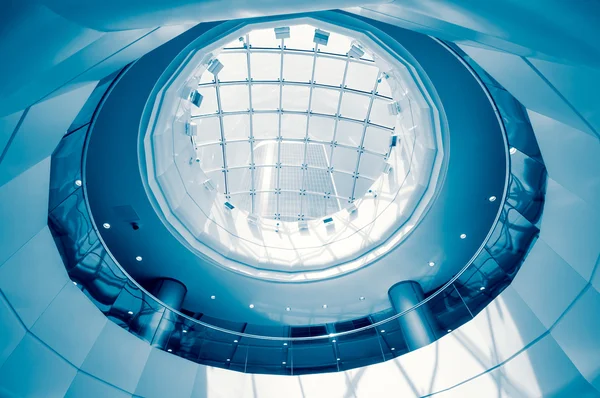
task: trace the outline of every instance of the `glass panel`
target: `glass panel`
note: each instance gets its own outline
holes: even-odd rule
[[[334,171],[332,174],[334,184],[336,189],[337,195],[344,198],[340,200],[342,206],[346,206],[348,201],[351,197],[354,184],[354,178],[350,175]]]
[[[379,69],[374,65],[367,65],[351,61],[348,68],[345,85],[349,88],[369,92],[373,90],[378,77]]]
[[[227,167],[245,166],[249,165],[251,160],[250,155],[250,144],[247,142],[234,142],[226,144]]]
[[[386,79],[382,77],[380,82],[378,83],[377,90],[377,94],[383,96],[390,97],[391,99],[392,95],[391,89],[388,83],[387,79]]]
[[[343,78],[345,67],[347,61],[344,59],[335,59],[324,57],[317,57],[316,64],[315,75],[314,79],[315,83],[335,86],[337,87],[341,86]]]
[[[304,139],[306,135],[306,127],[307,119],[305,115],[283,114],[281,118],[281,136],[285,139]]]
[[[233,193],[240,192],[246,192],[250,190],[252,178],[251,174],[251,170],[248,168],[242,168],[240,169],[230,169],[228,172],[228,184],[229,192]]]
[[[279,102],[280,86],[276,84],[254,84],[251,86],[252,92],[252,106],[254,110],[277,110],[279,107]]]
[[[239,140],[248,140],[250,136],[250,127],[249,129],[250,118],[248,114],[244,114],[242,115],[234,115],[224,116],[223,119],[224,137],[226,141]]]
[[[219,61],[224,65],[223,69],[219,73],[218,77],[220,82],[233,81],[247,81],[248,76],[247,57],[245,53],[231,53],[223,52],[218,57]]]
[[[344,55],[346,55],[350,49],[352,40],[348,37],[334,32],[331,32],[329,37],[327,46],[320,49],[326,52]]]
[[[299,193],[293,192],[282,192],[279,196],[279,211],[281,215],[281,220],[289,222],[297,221],[301,212],[301,197]]]
[[[203,97],[202,103],[201,103],[199,108],[192,105],[191,108],[191,114],[195,116],[196,115],[214,114],[218,112],[218,107],[217,102],[216,91],[214,86],[207,86],[203,87],[199,87],[198,91]]]
[[[249,99],[248,97],[249,93],[248,89],[248,85],[229,85],[225,86],[220,86],[221,105],[223,112],[243,111],[247,111],[249,108]]]
[[[276,212],[277,198],[275,194],[269,193],[257,193],[255,197],[255,213],[260,214],[261,216],[273,219]]]
[[[361,120],[366,119],[370,100],[369,96],[364,95],[345,92],[342,96],[342,100],[340,112],[342,116],[354,119]]]
[[[197,151],[197,155],[200,160],[200,166],[204,172],[206,172],[217,169],[221,170],[223,166],[222,153],[221,144],[216,144],[214,145],[210,145],[199,147]]]
[[[340,91],[336,90],[319,88],[313,88],[313,93],[312,97],[311,110],[314,112],[318,113],[334,115],[336,114],[339,101]]]
[[[312,75],[313,61],[314,56],[311,54],[306,55],[302,54],[292,54],[286,53],[284,56],[283,76],[285,81],[306,82],[307,84],[310,80]]]
[[[194,121],[198,126],[198,136],[196,137],[196,141],[198,144],[213,143],[219,142],[221,138],[220,123],[219,117],[215,116],[210,118],[196,119]]]
[[[280,160],[282,165],[301,166],[304,161],[304,157],[305,147],[304,143],[287,142],[283,141],[285,142],[281,142],[280,155]]]
[[[269,53],[251,52],[251,76],[254,81],[266,80],[271,81],[276,81],[280,78],[281,58],[281,54],[275,53]]]
[[[314,36],[315,28],[308,25],[297,25],[290,27],[290,38],[284,40],[284,46],[289,49],[294,49],[311,50],[314,48],[314,44],[313,40]]]
[[[368,179],[360,177],[356,180],[354,195],[356,199],[364,197],[368,191],[373,186],[374,182],[373,180]]]
[[[367,128],[363,145],[365,149],[369,150],[383,154],[387,154],[389,150],[391,133],[389,131],[374,127],[370,126]]]
[[[362,153],[360,159],[359,172],[360,176],[373,179],[377,179],[382,173],[384,162],[384,158],[373,154],[366,153]]]
[[[284,110],[290,110],[306,112],[308,109],[308,104],[310,89],[308,86],[303,86],[283,85],[282,101],[282,105]]]
[[[397,115],[390,115],[388,108],[389,101],[376,98],[373,103],[369,117],[370,122],[390,128],[394,127],[396,121]]]
[[[328,151],[329,147],[322,144],[310,144],[305,147],[306,153],[305,157],[306,159],[306,164],[310,167],[316,167],[325,169],[329,166]]]
[[[274,191],[277,186],[278,170],[273,166],[265,166],[263,167],[256,167],[255,172],[255,187],[256,191]]]
[[[265,29],[254,30],[249,33],[250,43],[251,47],[261,47],[276,48],[281,44],[281,40],[276,39],[275,32],[273,28]]]
[[[356,169],[358,156],[358,151],[355,149],[350,149],[342,147],[335,147],[332,159],[333,165],[334,170],[345,171],[350,173],[354,173]]]
[[[333,138],[333,132],[335,125],[335,119],[331,118],[322,117],[316,116],[311,116],[309,126],[309,137],[313,140],[331,142]]]
[[[283,190],[291,190],[299,192],[302,185],[303,175],[303,170],[299,167],[289,167],[283,166],[280,171],[280,188]]]
[[[279,120],[279,114],[253,114],[253,132],[255,139],[262,139],[275,138],[278,136]]]
[[[266,142],[258,142],[254,144],[254,161],[256,165],[275,165],[278,160],[278,143],[275,141],[268,141]]]
[[[338,123],[336,137],[336,142],[338,143],[355,147],[359,147],[361,143],[362,138],[364,129],[364,124],[357,122],[353,122],[344,120],[340,120]]]

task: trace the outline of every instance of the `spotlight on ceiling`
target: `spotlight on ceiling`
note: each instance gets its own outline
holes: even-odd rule
[[[215,301],[216,297],[215,295],[211,295],[210,297],[213,301],[214,299]]]
[[[133,315],[133,311],[128,311],[129,316],[130,315]]]
[[[112,226],[108,223],[103,223],[103,228],[108,229],[112,228],[110,227]]]
[[[463,234],[460,235],[460,239],[466,239],[467,235],[463,233]]]
[[[316,44],[327,45],[330,34],[330,33],[320,29],[316,29],[315,32],[313,40]]]
[[[136,256],[136,261],[141,262],[143,258],[140,256]]]
[[[435,262],[431,261],[427,264],[431,267],[435,266]]]
[[[518,150],[514,147],[512,147],[509,149],[509,153],[512,155],[516,153],[517,151]]]
[[[490,196],[489,199],[490,202],[492,202],[496,201],[497,197],[495,196]]]
[[[328,308],[327,304],[323,304],[322,307],[324,309]]]
[[[364,296],[360,296],[359,299],[360,301],[364,301],[365,299],[365,297]]]
[[[75,181],[75,185],[79,187],[82,186],[82,181],[78,179],[76,180]]]
[[[275,33],[276,39],[285,39],[290,38],[290,27],[279,27],[274,29]]]
[[[288,312],[291,311],[291,307],[286,307],[286,309],[284,309]]]
[[[255,307],[254,304],[249,304],[249,308],[253,309]]]

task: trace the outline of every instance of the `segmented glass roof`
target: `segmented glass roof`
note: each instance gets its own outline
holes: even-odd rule
[[[215,186],[234,206],[261,217],[285,221],[311,220],[324,217],[348,206],[367,192],[372,184],[382,173],[388,156],[397,116],[390,114],[391,90],[369,51],[346,36],[331,32],[325,43],[315,38],[316,29],[308,24],[289,27],[289,37],[277,39],[274,29],[255,30],[226,46],[216,58],[224,67],[216,74],[206,71],[201,75],[198,91],[204,97],[199,107],[192,107],[192,119],[198,126],[198,134],[193,140],[201,167]],[[347,55],[353,45],[363,53]]]

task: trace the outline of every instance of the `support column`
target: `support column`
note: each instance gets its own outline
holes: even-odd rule
[[[399,323],[406,341],[409,351],[415,350],[431,343],[436,340],[435,327],[435,322],[427,303],[414,310],[409,312],[398,318]],[[413,307],[424,299],[424,293],[419,283],[412,281],[405,281],[392,286],[388,292],[389,297],[393,307],[398,314]]]
[[[150,345],[164,349],[167,345],[170,337],[175,327],[175,323],[177,319],[177,315],[170,311],[159,308],[154,308],[149,313],[139,317],[140,331],[140,336],[144,339],[150,342]],[[180,281],[165,278],[158,280],[153,291],[154,296],[171,308],[178,311],[180,310],[184,299],[188,289]]]

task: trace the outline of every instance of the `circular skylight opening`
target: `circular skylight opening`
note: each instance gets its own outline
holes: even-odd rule
[[[327,40],[317,38],[323,31],[308,25],[294,27],[278,39],[275,30],[254,30],[226,45],[201,75],[197,92],[201,99],[199,106],[191,109],[193,128],[199,132],[193,138],[199,166],[230,205],[257,218],[287,222],[322,219],[350,206],[364,195],[379,177],[390,170],[387,159],[393,146],[397,113],[388,81],[389,76],[374,62],[370,51],[348,36],[327,32]]]
[[[149,186],[168,224],[201,255],[236,272],[263,279],[296,282],[335,277],[369,264],[397,245],[418,224],[443,177],[443,141],[438,108],[422,82],[424,78],[403,56],[409,53],[391,53],[371,37],[371,32],[332,25],[315,19],[285,20],[286,26],[251,24],[193,52],[165,87],[159,106],[152,108],[157,123],[149,123],[149,133],[144,138]]]

